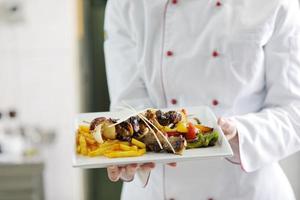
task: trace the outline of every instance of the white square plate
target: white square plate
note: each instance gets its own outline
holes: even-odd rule
[[[102,156],[96,157],[88,157],[76,154],[76,138],[73,132],[74,150],[73,167],[88,168],[104,168],[108,166],[115,165],[123,165],[133,163],[148,163],[146,162],[164,163],[179,162],[192,160],[196,160],[219,157],[229,157],[233,156],[232,150],[222,131],[218,125],[216,117],[211,110],[207,107],[202,106],[200,107],[189,107],[185,108],[189,115],[193,115],[199,118],[202,124],[213,128],[218,131],[219,135],[219,139],[215,146],[203,148],[191,149],[185,150],[182,155],[176,155],[169,153],[158,153],[148,152],[144,155],[139,157],[117,158],[107,158]],[[109,117],[118,119],[123,118],[131,114],[125,111],[123,112],[109,112],[89,113],[85,113],[77,115],[75,130],[77,130],[78,126],[84,121],[91,121],[97,117]],[[170,109],[164,109],[167,110],[180,110],[172,108]]]

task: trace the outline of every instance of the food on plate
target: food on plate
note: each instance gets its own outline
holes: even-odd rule
[[[205,134],[198,134],[197,138],[198,139],[192,142],[189,142],[187,145],[187,149],[203,147],[213,146],[217,141],[219,136],[217,132],[215,131]]]
[[[132,142],[123,141],[107,139],[107,137],[102,135],[105,132],[101,123],[97,124],[101,127],[98,129],[102,131],[98,132],[100,133],[101,140],[100,141],[98,133],[94,134],[96,129],[92,124],[89,126],[84,125],[80,125],[77,131],[76,143],[77,145],[77,153],[83,155],[92,157],[99,156],[105,156],[110,158],[123,157],[131,157],[144,155],[146,151],[145,146],[142,142],[132,140]],[[106,127],[109,129],[112,127]]]
[[[138,112],[124,119],[115,119],[103,117],[96,118],[89,123],[84,125],[80,125],[77,130],[76,141],[76,149],[78,154],[92,157],[97,156],[105,156],[109,158],[130,157],[145,155],[146,151],[172,153],[181,155],[186,148],[188,149],[212,146],[218,141],[219,134],[212,128],[201,124],[200,120],[196,118],[188,118],[187,111],[183,109],[178,111],[169,111],[165,112],[161,110],[153,109],[147,109],[141,112]]]

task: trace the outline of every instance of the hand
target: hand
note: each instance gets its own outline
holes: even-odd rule
[[[109,179],[113,182],[115,182],[119,180],[120,179],[124,181],[128,182],[133,180],[137,170],[141,170],[142,172],[149,173],[150,175],[151,170],[155,168],[155,163],[145,163],[140,165],[136,164],[132,164],[123,166],[111,166],[107,168],[107,171]],[[168,165],[172,167],[176,167],[176,163],[169,163]]]
[[[221,128],[225,135],[228,140],[229,141],[238,139],[237,138],[237,129],[235,124],[232,120],[223,118],[219,118],[218,120],[218,124]]]
[[[229,142],[232,148],[234,154],[233,157],[229,158],[227,158],[225,159],[232,163],[235,164],[241,165],[241,161],[240,154],[239,146],[238,131],[236,125],[233,121],[229,119],[219,118],[218,121],[219,126],[220,126]]]

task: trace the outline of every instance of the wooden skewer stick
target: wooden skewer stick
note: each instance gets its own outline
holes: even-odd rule
[[[174,154],[176,154],[176,153],[173,147],[165,135],[151,122],[144,116],[141,114],[139,114],[140,118],[143,119],[144,123],[146,121],[154,127],[160,134],[165,140],[170,147]],[[132,110],[136,111],[133,107],[124,102],[122,102],[126,105]],[[155,136],[157,137],[156,134]]]
[[[122,118],[123,119],[119,119],[118,122],[113,124],[109,125],[109,127],[115,126],[125,121],[129,118],[133,116],[137,115],[143,112],[148,109],[150,108],[145,109],[141,111],[138,111],[125,102],[123,100],[122,103],[126,106],[119,106],[119,108],[126,109],[134,112],[133,113],[133,114],[130,115]]]
[[[148,123],[152,124],[152,126],[156,129],[159,134],[160,132],[160,134],[165,140],[170,147],[174,154],[176,154],[176,153],[173,147],[165,135],[151,122],[145,117],[143,115],[139,117],[144,118],[144,121],[145,119]]]
[[[146,120],[142,117],[145,117],[141,114],[137,115],[143,120],[146,125],[150,130],[153,134],[155,138],[158,143],[160,148],[163,149],[163,147],[157,136],[155,132],[148,123],[149,122],[145,121]]]
[[[110,127],[115,126],[125,121],[131,117],[139,114],[141,112],[134,111],[134,113],[121,119],[119,119],[117,123],[112,124],[107,127]]]
[[[163,147],[157,136],[155,132],[147,122],[142,118],[144,116],[141,113],[145,111],[145,110],[139,112],[128,104],[124,102],[121,102],[125,105],[127,106],[122,108],[124,108],[134,112],[134,113],[135,114],[131,115],[124,120],[120,120],[120,121],[114,124],[113,124],[109,126],[114,126],[123,122],[124,121],[125,121],[130,117],[136,115],[138,115],[143,121],[152,133],[154,136],[159,145],[160,148],[163,149]]]

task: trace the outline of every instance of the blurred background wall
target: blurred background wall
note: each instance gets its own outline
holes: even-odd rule
[[[70,0],[0,0],[0,105],[0,111],[5,115],[10,109],[16,111],[19,117],[18,119],[23,126],[38,127],[47,130],[52,130],[55,134],[54,142],[48,146],[43,150],[41,159],[44,164],[44,187],[45,199],[72,199],[77,200],[83,199],[82,174],[80,170],[72,168],[72,137],[73,119],[76,113],[80,111],[81,107],[80,89],[80,77],[78,60],[77,19],[77,1]]]
[[[103,23],[106,0],[0,0],[0,112],[5,114],[10,110],[16,110],[19,122],[23,126],[36,126],[55,133],[54,141],[41,150],[41,161],[44,165],[43,179],[45,198],[49,200],[59,199],[74,200],[88,199],[111,200],[120,198],[121,183],[109,183],[104,169],[82,170],[72,168],[72,156],[73,146],[72,135],[74,115],[79,112],[108,111],[109,101],[105,73],[104,57],[102,48],[103,38]],[[281,162],[292,184],[298,199],[300,199],[300,154],[298,153]]]

